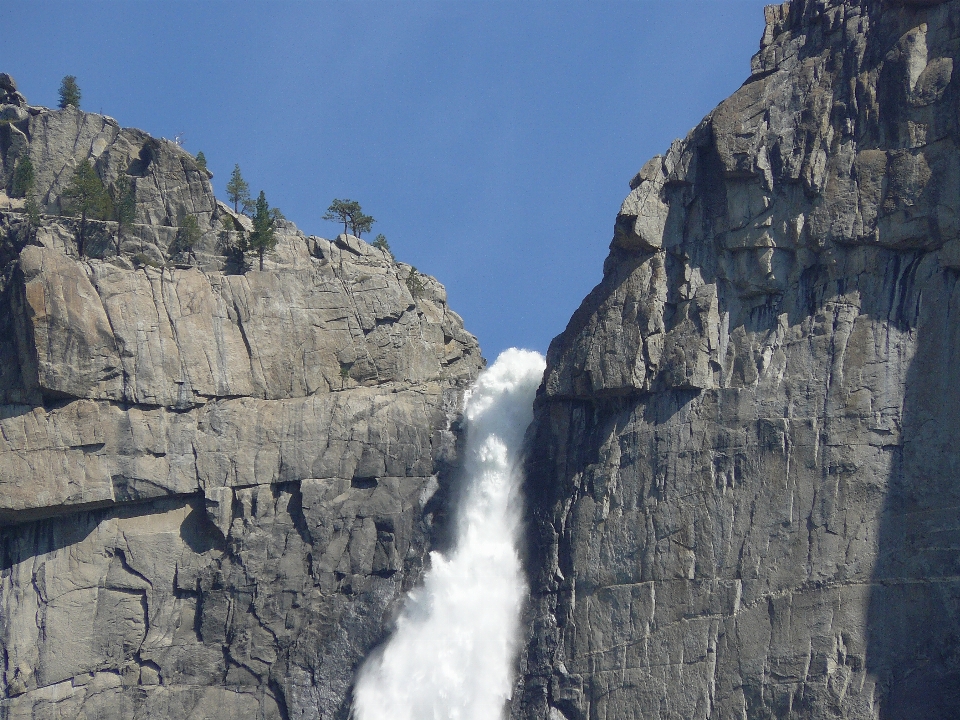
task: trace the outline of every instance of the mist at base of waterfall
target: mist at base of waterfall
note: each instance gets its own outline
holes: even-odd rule
[[[524,433],[532,418],[532,404],[545,367],[545,359],[536,352],[508,349],[483,373],[466,395],[464,413],[466,428],[465,487],[456,518],[456,539],[452,550],[445,555],[434,551],[422,586],[409,593],[394,632],[380,652],[368,659],[359,673],[354,695],[354,717],[358,720],[500,720],[510,695],[519,640],[519,620],[526,587],[517,547],[522,507],[519,455]]]

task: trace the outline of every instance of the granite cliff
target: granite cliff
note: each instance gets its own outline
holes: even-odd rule
[[[960,84],[952,76],[960,48],[960,1],[795,0],[766,9],[766,28],[748,80],[686,137],[641,167],[620,210],[603,278],[552,345],[531,431],[528,482],[532,603],[513,717],[559,720],[774,718],[942,719],[960,717],[960,364]]]
[[[527,503],[531,597],[512,716],[539,720],[930,719],[960,717],[960,464],[960,332],[960,87],[951,77],[960,49],[960,0],[794,0],[766,9],[766,28],[748,80],[689,134],[640,168],[618,215],[603,278],[552,345],[528,440]],[[457,456],[457,420],[463,389],[482,367],[478,349],[432,278],[412,295],[408,268],[350,235],[324,241],[283,224],[280,244],[262,272],[236,273],[217,248],[224,217],[238,231],[248,222],[214,199],[208,173],[180,148],[95,114],[30,107],[8,76],[0,76],[0,186],[10,190],[17,159],[33,158],[43,219],[34,227],[18,199],[0,196],[0,718],[345,717],[356,664],[382,637],[400,595],[420,577],[426,550],[443,541],[443,517]],[[107,183],[124,172],[135,181],[138,220],[117,251],[113,224],[96,222],[87,258],[75,257],[75,221],[58,215],[69,170],[87,158]],[[182,214],[197,216],[203,235],[191,263],[169,261]]]
[[[28,105],[9,76],[0,75],[0,478],[0,718],[344,718],[355,667],[383,635],[400,597],[419,577],[427,550],[443,540],[443,519],[457,457],[457,425],[463,391],[483,365],[476,342],[449,307],[441,284],[426,276],[408,284],[411,268],[351,235],[329,240],[302,234],[291,222],[280,223],[278,247],[261,271],[237,272],[219,251],[224,217],[236,233],[250,222],[214,199],[209,172],[175,144],[71,107],[55,111]],[[125,172],[135,187],[137,221],[116,246],[116,223],[94,222],[85,258],[76,257],[76,219],[60,216],[63,190],[75,165],[88,159],[106,184]],[[42,221],[31,224],[20,200],[8,197],[16,163],[28,155],[33,162]],[[202,236],[189,263],[169,253],[185,213],[197,217]]]

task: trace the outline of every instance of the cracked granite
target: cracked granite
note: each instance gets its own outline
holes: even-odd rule
[[[641,167],[620,210],[603,278],[550,347],[545,382],[538,396],[528,466],[531,603],[513,717],[567,720],[771,718],[904,720],[960,717],[960,491],[956,432],[960,425],[958,305],[960,268],[960,90],[951,76],[960,46],[960,2],[796,1],[766,8],[766,29],[748,81],[685,137]]]
[[[457,427],[463,392],[484,364],[476,342],[447,304],[443,286],[425,275],[415,298],[405,283],[412,269],[351,235],[329,240],[302,234],[292,223],[280,222],[278,249],[267,256],[264,270],[235,274],[217,249],[222,217],[241,228],[248,221],[214,199],[209,175],[181,148],[95,114],[28,106],[8,76],[0,76],[0,124],[1,187],[9,191],[15,162],[26,153],[34,163],[43,218],[39,228],[28,225],[21,200],[0,196],[0,718],[346,718],[355,667],[382,638],[404,594],[419,578],[428,549],[444,541],[444,522],[457,462]],[[137,200],[137,220],[116,253],[116,223],[94,221],[87,259],[76,256],[74,219],[59,216],[60,196],[72,166],[88,158],[107,183],[124,171],[132,178]],[[193,263],[170,262],[167,254],[183,212],[196,215],[202,234]]]

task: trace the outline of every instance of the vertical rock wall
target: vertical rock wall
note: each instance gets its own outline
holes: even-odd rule
[[[603,278],[550,347],[547,373],[537,401],[528,472],[532,608],[513,717],[577,720],[739,718],[960,718],[960,511],[958,278],[960,274],[960,86],[952,75],[960,44],[960,2],[796,0],[766,9],[766,29],[748,81],[685,138],[642,167],[618,216]]]
[[[15,120],[0,127],[4,169],[29,152],[47,214],[57,209],[65,174],[82,159],[92,159],[104,180],[120,170],[136,177],[138,224],[117,255],[111,223],[97,224],[89,258],[77,258],[72,220],[45,214],[39,227],[30,226],[16,199],[0,197],[0,718],[345,718],[354,671],[365,654],[382,638],[402,595],[418,579],[427,550],[439,542],[457,451],[456,427],[463,391],[483,366],[477,345],[432,277],[407,284],[411,269],[350,235],[332,241],[303,235],[290,223],[280,224],[279,244],[262,271],[234,274],[216,248],[215,220],[230,215],[238,228],[246,221],[216,203],[207,177],[181,149],[92,114],[31,108],[3,77],[0,110]],[[182,210],[196,214],[205,233],[195,263],[171,262],[167,252]]]

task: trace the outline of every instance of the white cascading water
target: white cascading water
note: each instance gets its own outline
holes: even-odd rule
[[[447,556],[434,552],[423,585],[410,593],[392,635],[380,653],[370,658],[360,670],[354,696],[354,716],[359,720],[500,720],[511,694],[519,634],[519,618],[526,587],[517,547],[521,513],[519,453],[525,431],[532,418],[532,404],[546,364],[543,357],[536,352],[508,349],[482,374],[466,396],[466,487],[458,513],[454,548]]]

